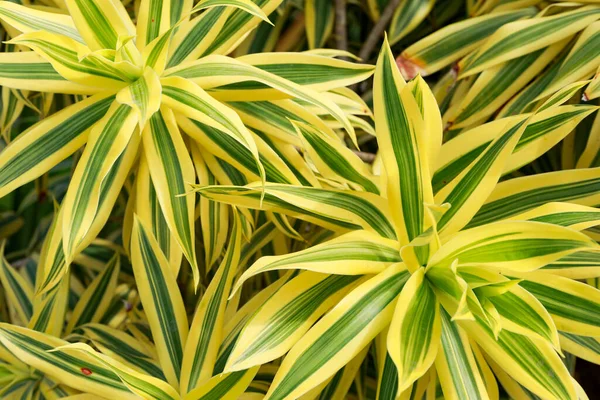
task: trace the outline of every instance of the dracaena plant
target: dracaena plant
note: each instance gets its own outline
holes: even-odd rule
[[[188,317],[181,292],[170,265],[153,235],[135,220],[131,256],[135,263],[133,270],[122,247],[110,239],[117,236],[121,229],[106,231],[77,257],[55,287],[42,293],[36,293],[36,286],[46,277],[38,262],[39,243],[25,243],[22,248],[14,234],[9,237],[11,249],[0,257],[0,296],[8,301],[0,303],[1,336],[0,343],[0,398],[36,398],[42,394],[47,397],[60,398],[79,395],[124,398],[181,398],[178,378],[182,379],[181,393],[191,399],[210,398],[215,393],[238,397],[252,378],[251,373],[212,378],[221,333],[228,334],[224,316],[227,290],[221,290],[220,285],[231,285],[236,265],[252,254],[253,250],[247,246],[241,250],[239,225],[234,224],[230,251],[203,296],[191,329],[196,339],[188,339]],[[24,194],[16,208],[35,209],[43,218],[33,216],[20,224],[46,229],[47,217],[52,215],[52,202],[41,203]],[[11,218],[2,218],[2,235],[12,235]],[[51,181],[46,190],[56,196],[61,189]],[[53,179],[65,172],[53,169]],[[203,335],[196,335],[200,326]],[[132,273],[139,279],[134,283]],[[47,249],[41,246],[42,256]],[[21,212],[18,218],[27,218]],[[79,344],[69,347],[70,342]]]
[[[45,278],[44,271],[39,265],[39,237],[20,246],[9,217],[1,219],[2,235],[9,235],[10,244],[0,260],[0,296],[8,301],[0,303],[1,336],[0,345],[0,398],[36,398],[40,396],[59,398],[79,395],[124,398],[180,398],[178,384],[173,379],[173,371],[181,368],[183,349],[177,347],[186,344],[188,321],[182,295],[176,282],[170,266],[152,234],[134,224],[132,256],[137,266],[133,270],[121,246],[111,240],[121,229],[103,232],[101,240],[96,240],[74,259],[73,264],[55,287],[42,293],[36,293],[36,284]],[[197,380],[184,370],[181,376],[188,381],[191,388],[188,398],[203,398],[213,390],[235,397],[246,388],[238,379],[249,375],[235,375],[226,379],[211,380],[215,346],[219,344],[220,328],[209,330],[210,324],[223,328],[223,312],[207,315],[206,308],[200,307],[194,330],[200,323],[205,333],[204,340],[189,340],[190,345],[203,350],[186,349],[187,359],[203,359],[202,376]],[[17,197],[18,209],[35,209],[37,213],[18,213],[17,217],[26,228],[47,229],[47,217],[52,215],[52,202],[40,202],[28,194]],[[231,256],[214,279],[217,288],[224,269],[230,272],[222,278],[231,280],[231,267],[238,264],[240,240],[233,244]],[[209,288],[203,297],[206,304],[226,304],[223,291]],[[55,196],[62,190],[53,179],[46,189]],[[173,329],[165,320],[172,322],[175,314],[181,331]],[[59,178],[65,171],[54,168],[51,178]],[[72,343],[79,343],[79,347],[59,349]],[[244,248],[244,257],[251,255],[252,249]],[[233,239],[239,235],[236,224],[233,228]],[[132,273],[138,277],[140,284],[134,285]],[[89,344],[97,351],[81,345]],[[12,199],[4,197],[3,204]],[[91,352],[89,357],[81,349]],[[176,354],[172,362],[170,353]]]
[[[345,92],[317,94],[359,81],[370,75],[373,68],[314,54],[255,55],[237,59],[225,56],[254,26],[278,5],[280,1],[202,1],[194,6],[192,1],[141,1],[136,9],[135,25],[121,1],[64,1],[66,14],[17,5],[11,2],[0,2],[0,16],[4,22],[21,33],[9,42],[27,51],[2,53],[0,83],[8,88],[74,94],[77,101],[27,129],[0,154],[0,197],[36,178],[85,145],[47,243],[47,249],[41,262],[46,275],[38,290],[48,290],[58,283],[69,264],[97,235],[104,225],[119,193],[131,172],[136,172],[136,186],[131,192],[129,214],[124,227],[125,244],[128,249],[134,214],[147,223],[159,240],[173,267],[178,270],[183,255],[191,265],[195,283],[199,282],[194,227],[195,196],[183,196],[196,179],[196,163],[189,151],[201,160],[203,152],[223,159],[253,179],[267,179],[283,163],[264,140],[247,127],[275,130],[276,141],[285,140],[285,130],[264,128],[257,115],[269,112],[269,102],[258,100],[278,100],[288,113],[302,115],[327,114],[355,140],[354,127],[338,102],[356,104]]]
[[[597,70],[599,53],[595,50],[600,42],[599,9],[594,5],[563,3],[546,4],[542,2],[499,4],[489,1],[466,4],[468,18],[463,18],[463,2],[459,0],[401,2],[392,14],[385,10],[391,1],[373,1],[366,1],[369,16],[378,21],[384,13],[391,19],[385,24],[390,44],[401,40],[396,46],[398,53],[397,62],[405,79],[412,79],[417,73],[424,77],[432,75],[433,91],[440,106],[445,128],[449,130],[448,138],[489,120],[532,111],[557,90],[569,86],[576,93]],[[282,26],[289,23],[289,35],[284,31],[279,47],[286,45],[290,48],[300,47],[303,37],[291,34],[298,20],[305,21],[309,47],[318,47],[326,43],[339,45],[338,38],[334,41],[331,35],[335,8],[332,2],[321,0],[306,0],[302,19],[291,3],[280,13],[274,29],[267,29],[266,25],[254,36],[249,37],[240,50],[272,49],[277,42],[273,39],[281,32]],[[348,21],[348,48],[355,51],[366,39],[366,33],[353,22],[358,19],[369,20],[360,16],[361,7],[348,7],[346,12]],[[586,88],[584,99],[589,100],[599,96],[599,82],[597,78]],[[369,61],[372,52],[361,49],[361,57]],[[445,26],[448,20],[457,22]]]
[[[53,207],[51,197],[59,197],[72,171],[68,161],[59,168],[54,168],[46,183],[36,186],[28,185],[18,190],[15,196],[7,196],[2,199],[2,209],[10,208],[9,204],[14,203],[14,213],[3,212],[1,221],[2,237],[0,264],[0,281],[3,300],[0,304],[0,319],[9,327],[26,327],[37,334],[50,349],[54,338],[64,344],[63,338],[94,341],[96,347],[112,354],[127,354],[134,365],[152,374],[161,376],[160,368],[135,335],[141,333],[133,327],[144,327],[146,323],[134,317],[130,311],[137,302],[136,291],[132,289],[131,268],[120,246],[105,239],[93,243],[74,260],[74,265],[57,286],[41,295],[35,295],[35,282],[44,278],[42,269],[38,268],[39,249],[52,216]],[[42,396],[46,398],[61,398],[74,395],[80,392],[53,377],[52,371],[35,369],[27,360],[0,344],[0,397],[9,399],[16,398],[33,399]],[[81,374],[86,373],[91,366],[79,364]],[[41,195],[42,190],[47,192],[46,196]]]
[[[171,267],[153,234],[137,219],[133,222],[131,253],[136,291],[123,277],[124,251],[117,244],[109,246],[117,254],[104,263],[86,248],[88,258],[75,260],[83,269],[70,268],[58,285],[43,294],[34,296],[34,286],[29,276],[22,274],[2,259],[0,281],[10,303],[9,308],[13,317],[0,324],[0,382],[7,385],[0,390],[2,396],[16,395],[35,396],[39,393],[57,398],[75,395],[98,396],[102,398],[193,399],[237,398],[243,394],[259,371],[259,367],[232,373],[222,373],[222,361],[227,354],[227,343],[239,333],[239,325],[271,294],[290,277],[285,277],[261,292],[236,312],[232,321],[226,318],[229,293],[238,264],[258,249],[257,245],[243,247],[241,218],[234,214],[230,241],[226,252],[211,282],[204,292],[189,325],[183,298]],[[262,370],[259,380],[272,379],[274,365]],[[103,265],[90,280],[91,272],[99,261]],[[44,279],[43,270],[38,268],[35,280]],[[72,305],[69,298],[78,299]],[[68,322],[64,324],[65,313]]]
[[[54,168],[20,199],[32,183],[2,198],[4,204],[14,198],[26,209],[46,191],[61,199],[63,182],[71,180],[69,194],[53,220],[44,246],[14,250],[19,213],[0,214],[0,238],[8,237],[12,251],[0,265],[0,295],[7,299],[0,312],[0,398],[61,397],[227,399],[291,399],[500,398],[497,380],[511,398],[586,398],[572,377],[572,354],[598,364],[600,254],[597,241],[599,182],[597,131],[600,121],[580,123],[599,108],[576,102],[583,89],[588,100],[598,96],[598,79],[587,81],[597,67],[597,7],[554,4],[540,11],[517,2],[466,2],[471,17],[412,44],[431,31],[426,14],[438,23],[457,17],[462,1],[402,1],[389,23],[389,41],[405,49],[396,61],[405,78],[431,74],[464,58],[430,89],[420,76],[408,83],[400,77],[386,43],[380,55],[375,83],[375,107],[379,154],[371,169],[340,138],[341,129],[368,133],[356,141],[369,140],[371,112],[357,95],[343,86],[370,76],[372,68],[331,59],[348,52],[320,48],[332,31],[333,1],[304,1],[309,53],[252,54],[234,59],[221,56],[233,50],[235,55],[303,46],[302,34],[278,36],[284,26],[294,33],[301,18],[288,24],[289,11],[301,3],[276,1],[134,1],[59,1],[55,10],[0,3],[0,16],[11,40],[0,60],[0,82],[3,86],[2,134],[9,146],[0,156],[1,194],[38,177],[61,159],[78,164],[72,180],[66,168]],[[15,138],[7,132],[27,107],[41,115],[76,102]],[[205,262],[200,287],[180,267],[183,254],[193,266],[201,232]],[[557,151],[563,165],[578,169],[514,178],[523,172],[560,169],[543,165]],[[390,1],[366,1],[371,18],[379,18]],[[202,196],[197,205],[193,195],[182,196],[197,179]],[[173,141],[172,157],[163,158],[166,141]],[[442,146],[442,127],[451,128]],[[200,216],[196,227],[188,220]],[[265,14],[276,24],[270,29]]]
[[[493,132],[474,157],[452,141],[442,145],[442,120],[433,95],[421,77],[406,83],[400,75],[389,47],[384,45],[377,63],[374,85],[374,107],[377,139],[383,166],[379,186],[355,155],[332,140],[317,140],[313,128],[297,123],[298,132],[305,140],[307,151],[324,178],[335,180],[356,190],[313,188],[267,183],[264,188],[254,185],[242,187],[213,186],[196,189],[205,197],[235,205],[280,212],[320,225],[339,234],[333,239],[295,253],[261,258],[243,273],[234,287],[234,292],[255,275],[276,270],[300,269],[306,271],[291,279],[246,322],[224,366],[224,372],[246,371],[285,355],[265,398],[272,399],[294,399],[321,387],[379,335],[379,399],[419,393],[438,381],[446,398],[496,398],[498,390],[492,369],[509,392],[524,389],[548,399],[576,399],[580,390],[561,360],[562,344],[572,349],[572,339],[597,336],[600,332],[600,290],[570,278],[594,277],[597,272],[573,261],[583,254],[596,258],[600,247],[581,230],[598,224],[599,211],[580,204],[595,204],[596,191],[573,196],[574,203],[548,202],[568,196],[570,189],[564,178],[562,188],[552,174],[511,180],[496,185],[500,177],[531,158],[530,139],[553,133],[540,132],[540,121],[563,113],[561,101],[548,100],[537,112],[504,119],[477,128]],[[595,170],[569,171],[572,184],[583,183]],[[434,177],[445,169],[449,175],[434,189]],[[453,149],[450,162],[442,156]]]
[[[95,343],[96,347],[115,354],[127,353],[134,356],[129,361],[150,373],[162,375],[154,360],[131,334],[115,328],[115,322],[123,320],[124,311],[119,301],[128,298],[129,291],[124,287],[118,287],[118,278],[120,270],[120,257],[114,256],[107,264],[102,263],[104,268],[95,278],[88,282],[74,275],[63,281],[43,297],[34,297],[34,285],[28,273],[20,273],[7,262],[3,253],[0,268],[0,277],[6,298],[10,300],[10,317],[3,320],[10,323],[7,328],[26,326],[31,329],[25,329],[29,344],[50,350],[57,345],[65,345],[64,337],[73,340],[89,340]],[[3,344],[0,348],[0,368],[3,372],[0,394],[3,398],[35,398],[42,394],[48,397],[61,398],[80,393],[67,382],[52,374],[59,368],[45,369],[35,369],[35,363],[29,362],[29,357]],[[77,365],[82,376],[94,370],[94,364],[86,364],[84,360]],[[35,267],[35,258],[30,258],[22,269],[28,269],[30,264]],[[66,309],[71,315],[69,324],[64,324]],[[72,308],[69,304],[69,296],[77,300]],[[82,288],[84,281],[88,285]],[[18,335],[18,330],[11,333]]]
[[[490,11],[489,7],[478,3],[481,7],[472,13],[473,17],[447,26],[406,47],[397,58],[397,63],[405,78],[409,79],[418,74],[426,77],[454,64],[436,84],[435,92],[439,99],[444,98],[442,109],[445,126],[455,134],[475,126],[490,118],[499,118],[532,111],[558,90],[569,86],[573,92],[580,90],[597,69],[598,53],[587,49],[596,47],[600,38],[599,7],[581,4],[571,7],[566,3],[544,7],[518,7],[506,4]],[[595,98],[597,82],[587,87],[587,99]]]

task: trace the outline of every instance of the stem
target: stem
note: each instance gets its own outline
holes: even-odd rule
[[[362,161],[367,163],[370,164],[374,162],[376,155],[372,153],[364,152],[362,151],[352,150]]]
[[[346,0],[335,0],[335,13],[336,21],[335,25],[336,41],[336,47],[340,50],[348,51],[347,30]]]
[[[398,6],[401,0],[390,0],[390,1],[384,10],[379,19],[369,34],[360,51],[359,56],[363,62],[366,62],[370,56],[375,46],[378,42],[387,25],[388,25],[392,17],[394,12]]]

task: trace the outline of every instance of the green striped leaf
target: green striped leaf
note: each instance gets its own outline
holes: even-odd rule
[[[355,139],[354,129],[341,109],[333,102],[320,96],[312,89],[298,85],[290,81],[258,68],[230,58],[213,55],[165,71],[166,76],[177,76],[189,79],[204,89],[209,89],[232,83],[245,82],[259,82],[287,95],[310,103],[325,110],[338,120],[354,141]],[[233,98],[227,98],[227,91],[217,91],[211,94],[219,99],[237,101],[241,100],[239,90],[234,93]],[[249,100],[265,100],[258,97],[256,90],[249,90]]]
[[[166,67],[168,60],[171,39],[173,34],[177,29],[176,27],[172,27],[172,28],[163,33],[147,45],[142,52],[143,64],[146,73],[148,68],[152,69],[156,75],[162,75]]]
[[[481,347],[487,355],[521,385],[542,398],[553,399],[577,399],[571,377],[562,361],[550,345],[545,342],[529,338],[503,329],[496,338],[493,332],[481,322],[467,321],[461,321],[469,334]]]
[[[300,146],[301,142],[294,127],[292,121],[296,121],[317,127],[324,132],[330,131],[326,124],[319,118],[314,115],[298,104],[290,100],[280,100],[276,101],[230,102],[226,103],[235,110],[242,120],[248,127],[262,131],[272,137],[294,145]]]
[[[116,292],[112,299],[109,307],[101,319],[100,323],[112,326],[118,325],[126,320],[127,316],[127,308],[123,305],[131,304],[138,292],[126,286],[121,285],[117,287]]]
[[[335,12],[332,2],[325,0],[307,0],[304,5],[305,9],[305,18],[306,34],[308,41],[309,48],[312,49],[324,47],[325,43],[329,37],[333,29]]]
[[[184,20],[184,21],[188,19],[188,13],[192,8],[193,4],[193,0],[185,0],[177,2],[170,4],[170,21],[171,25],[176,25],[178,21]]]
[[[587,116],[594,112],[595,107],[584,105],[566,105],[542,111],[532,116],[507,162],[503,170],[504,175],[536,159],[550,149],[570,132]],[[503,131],[523,121],[530,114],[522,114],[517,116],[502,118],[479,126],[463,133],[445,143],[436,162],[436,168],[432,180],[433,189],[436,193],[450,182],[483,152],[486,147]]]
[[[509,117],[489,122],[480,126],[485,128],[485,130],[477,129],[478,135],[475,129],[468,130],[449,140],[442,145],[439,155],[435,163],[435,171],[432,178],[432,185],[434,193],[436,194],[460,174],[474,161],[479,157],[492,142],[495,138],[499,137],[502,133],[512,129],[527,118],[527,115],[520,115],[515,117]]]
[[[250,151],[254,159],[259,176],[264,180],[264,168],[260,162],[257,148],[255,143],[247,129],[233,110],[215,100],[191,81],[175,77],[176,78],[162,79],[163,89],[163,102],[174,110],[179,112],[196,122],[213,128],[212,133],[226,134],[234,141],[243,146]],[[223,138],[220,140],[227,140],[227,138]]]
[[[523,88],[527,83],[547,66],[566,45],[566,41],[562,41],[546,48],[538,50],[485,70],[477,78],[458,108],[456,116],[450,122],[453,129],[471,126],[479,121],[485,120]]]
[[[112,210],[125,181],[128,177],[132,167],[137,158],[140,140],[139,135],[133,135],[122,154],[115,161],[101,183],[98,205],[94,215],[86,217],[92,217],[86,236],[89,244],[98,235],[111,215]],[[47,235],[40,259],[40,265],[44,273],[44,279],[39,281],[40,285],[35,289],[39,292],[43,292],[53,287],[61,278],[68,266],[63,250],[62,231],[61,227],[63,223],[63,206],[57,213],[50,230]]]
[[[79,327],[79,329],[86,338],[90,339],[101,352],[126,365],[131,368],[160,379],[165,380],[164,374],[156,361],[151,357],[140,343],[134,338],[128,334],[120,330],[108,326],[95,323],[89,323]]]
[[[280,157],[261,138],[249,132],[249,143],[256,148],[257,156],[244,144],[234,138],[226,132],[194,120],[178,116],[178,122],[180,126],[209,155],[205,155],[206,162],[217,176],[217,181],[222,184],[233,183],[239,185],[245,184],[249,181],[260,181],[263,174],[267,181],[279,183],[290,183],[299,184],[296,177]],[[215,163],[225,165],[225,169],[215,166]],[[219,174],[216,170],[222,170],[226,176]],[[219,158],[216,158],[209,154],[213,154]]]
[[[435,366],[437,373],[445,398],[466,399],[482,399],[493,398],[488,395],[481,371],[477,362],[467,334],[457,323],[451,320],[451,316],[443,309],[440,311],[441,321],[441,345],[435,360]]]
[[[398,371],[394,363],[387,350],[387,337],[389,333],[389,328],[379,335],[376,342],[377,346],[378,374],[377,400],[396,400],[398,393]]]
[[[548,108],[555,107],[565,103],[581,90],[585,86],[590,82],[588,81],[578,81],[571,84],[567,85],[563,87],[551,96],[538,107],[536,112],[542,111]]]
[[[101,353],[96,352],[93,348],[88,345],[81,343],[74,343],[58,347],[56,350],[65,352],[73,355],[86,354],[110,370],[119,377],[122,382],[128,387],[130,391],[143,398],[148,398],[164,400],[173,400],[181,398],[172,386],[164,381],[138,372],[132,369],[118,361]]]
[[[585,336],[600,336],[600,320],[598,311],[600,307],[600,290],[580,282],[565,278],[540,272],[521,276],[525,279],[519,285],[538,299],[551,315],[559,330]]]
[[[581,279],[599,277],[600,275],[600,253],[593,251],[581,251],[565,256],[541,268],[545,272],[562,276],[573,279]]]
[[[364,162],[341,142],[331,137],[324,135],[316,129],[308,125],[298,123],[294,123],[299,136],[303,139],[304,147],[319,172],[327,179],[338,180],[356,186],[372,193],[379,194],[379,190],[374,181],[375,179]]]
[[[306,179],[300,174],[298,170],[290,161],[285,158],[286,155],[281,151],[272,147],[273,142],[265,135],[261,135],[251,130],[252,137],[256,145],[259,152],[259,159],[265,170],[265,174],[267,179],[275,183],[284,183],[296,185],[302,185],[303,181],[306,185]],[[260,171],[253,170],[252,175],[246,174],[249,181],[255,181],[260,178]],[[298,178],[299,174],[302,179]]]
[[[441,328],[440,305],[431,285],[425,278],[425,268],[420,268],[412,274],[400,294],[390,327],[387,339],[387,349],[398,371],[398,393],[405,391],[419,378],[426,373],[429,368],[434,362],[439,348],[441,336]]]
[[[94,278],[81,295],[72,313],[68,324],[65,330],[67,334],[73,331],[73,329],[89,322],[98,322],[110,305],[110,301],[117,285],[117,280],[120,270],[120,257],[115,256],[108,262],[103,271]]]
[[[36,178],[44,173],[74,152],[86,142],[89,129],[92,125],[101,119],[108,109],[114,97],[110,95],[100,94],[86,99],[60,111],[34,125],[24,132],[0,153],[0,198],[20,186]]]
[[[69,12],[78,31],[83,38],[91,50],[100,50],[105,49],[116,50],[121,38],[132,37],[136,35],[136,29],[128,15],[126,10],[122,3],[118,1],[78,0],[66,0],[63,2],[67,5]]]
[[[294,345],[280,366],[265,399],[276,400],[297,398],[326,380],[358,354],[391,320],[397,296],[410,274],[398,264],[396,264],[357,287],[347,295]]]
[[[525,88],[511,99],[500,111],[497,117],[498,118],[514,115],[521,113],[530,112],[534,110],[537,103],[535,100],[551,82],[554,77],[558,73],[561,63],[565,60],[567,53],[564,52],[559,54],[556,60],[532,82]]]
[[[537,100],[581,79],[586,79],[595,72],[596,66],[600,60],[600,55],[596,52],[588,50],[592,48],[597,48],[600,44],[600,22],[596,22],[589,25],[581,34],[560,66],[556,74],[549,85],[537,98]]]
[[[361,230],[345,234],[339,237],[294,253],[275,256],[266,256],[259,259],[243,273],[237,282],[234,290],[238,290],[245,281],[251,277],[260,273],[276,270],[301,269],[328,274],[341,275],[358,275],[378,273],[393,263],[400,262],[399,246],[397,242],[379,237],[371,233]]]
[[[223,28],[219,30],[217,35],[212,41],[211,45],[202,53],[197,56],[212,54],[228,54],[238,44],[240,40],[246,33],[250,31],[260,23],[261,19],[254,16],[241,9],[237,9],[232,12]],[[269,15],[281,4],[281,0],[252,0],[256,5],[262,9],[265,15]]]
[[[369,351],[369,346],[367,346],[347,364],[343,368],[338,371],[325,387],[321,390],[318,398],[319,400],[336,399],[344,399],[348,397],[349,391],[354,382],[360,380],[361,378],[362,371],[360,371],[362,364],[366,357]]]
[[[0,281],[4,289],[6,305],[13,307],[22,325],[26,325],[32,317],[33,311],[33,288],[29,282],[14,268],[9,264],[4,255],[4,242],[0,250],[1,255],[0,260]]]
[[[27,327],[33,330],[48,334],[52,336],[59,337],[63,334],[64,327],[65,313],[67,309],[69,297],[69,276],[67,273],[62,279],[53,289],[41,294],[36,294],[36,298],[33,305],[33,315]]]
[[[229,225],[229,207],[224,204],[206,199],[205,197],[200,197],[200,218],[206,265],[209,269],[214,264],[224,251],[228,237]],[[192,145],[192,156],[198,177],[199,186],[214,185],[218,184],[217,180],[215,176],[206,164],[197,145]]]
[[[467,54],[476,48],[499,28],[513,21],[534,16],[537,12],[536,8],[530,7],[512,11],[500,12],[468,19],[448,26],[438,30],[434,33],[425,37],[402,52],[398,59],[398,66],[405,78],[410,79],[419,74],[425,76],[436,72]]]
[[[553,224],[570,228],[579,231],[597,226],[600,222],[600,210],[597,208],[569,203],[557,202],[550,202],[536,208],[514,216],[509,219],[514,220],[528,220]]]
[[[233,9],[221,7],[217,7],[205,11],[190,21],[180,24],[176,34],[173,36],[169,58],[167,65],[168,68],[176,66],[185,61],[194,60],[200,57],[209,46],[222,29]]]
[[[599,97],[600,97],[600,75],[597,70],[592,80],[589,84],[584,93],[584,95],[588,100],[595,99]]]
[[[475,228],[464,230],[450,238],[432,257],[429,261],[429,266],[449,266],[457,259],[459,266],[484,266],[490,268],[521,271],[532,271],[572,253],[582,250],[596,250],[597,244],[584,234],[564,227],[544,223],[528,221],[508,221],[488,224]]]
[[[159,362],[168,381],[172,386],[177,387],[180,379],[184,354],[184,347],[188,333],[187,318],[183,301],[180,294],[175,277],[166,258],[162,253],[158,244],[147,228],[136,217],[134,221],[131,241],[131,253],[133,270],[145,314],[151,327],[153,339],[157,349]]]
[[[220,184],[227,184],[244,185],[248,183],[248,180],[244,174],[238,169],[237,169],[235,164],[214,156],[208,151],[203,148],[197,140],[196,144],[200,149],[208,167],[215,176]]]
[[[468,224],[467,228],[489,223],[517,215],[549,202],[555,202],[564,201],[578,204],[594,206],[600,203],[600,197],[598,193],[600,186],[600,169],[595,168],[588,169],[566,170],[510,179],[498,184],[487,199],[481,208]]]
[[[499,389],[497,379],[494,373],[491,368],[490,364],[486,358],[485,358],[483,353],[479,346],[475,342],[471,340],[470,343],[471,348],[475,356],[478,368],[481,375],[484,380],[487,392],[490,398],[493,399],[499,398]]]
[[[265,246],[276,237],[277,232],[275,223],[268,221],[253,231],[252,235],[248,241],[242,247],[240,258],[240,267],[244,268],[249,260]]]
[[[117,90],[125,86],[127,82],[135,80],[140,74],[139,68],[128,62],[116,62],[104,57],[99,53],[90,53],[88,48],[74,40],[64,36],[44,31],[37,31],[23,34],[12,40],[11,43],[29,47],[48,61],[58,73],[71,82],[91,87],[91,93],[103,89],[110,89]],[[80,55],[88,55],[80,60]]]
[[[517,286],[506,292],[496,296],[487,296],[488,300],[492,303],[500,315],[502,328],[517,333],[531,337],[536,337],[548,341],[555,349],[560,349],[558,334],[553,321],[548,312],[536,297],[523,288]]]
[[[90,227],[94,221],[94,216],[99,209],[104,181],[118,159],[125,151],[130,143],[139,144],[138,134],[134,134],[137,123],[136,116],[131,107],[113,102],[106,114],[91,130],[86,149],[83,153],[73,174],[73,179],[63,201],[63,214],[62,227],[64,252],[67,265],[71,262],[75,256],[91,243],[94,237],[90,237]],[[119,191],[121,187],[117,186],[109,189]]]
[[[265,287],[254,296],[236,312],[226,324],[223,331],[223,339],[220,346],[218,356],[213,373],[214,374],[222,373],[233,348],[239,337],[240,333],[248,321],[259,308],[275,293],[296,274],[289,272],[273,283]]]
[[[149,44],[171,28],[172,23],[171,16],[172,12],[177,15],[177,10],[171,10],[181,6],[180,17],[184,7],[187,14],[190,11],[191,1],[181,1],[177,2],[158,0],[142,0],[139,5],[139,9],[137,17],[136,30],[136,42],[137,48],[141,51]]]
[[[424,123],[424,128],[427,133],[428,139],[425,147],[429,165],[430,173],[432,172],[439,154],[442,144],[443,129],[442,118],[435,96],[423,78],[419,76],[407,83],[407,85],[416,101]]]
[[[290,10],[284,8],[281,13],[279,12],[271,12],[269,15],[270,24],[264,21],[259,23],[259,24],[248,36],[244,38],[240,44],[235,50],[239,54],[249,54],[274,51],[278,39],[288,20]]]
[[[256,67],[262,71],[267,72],[295,83],[305,88],[311,88],[320,92],[343,87],[359,82],[369,77],[373,72],[373,66],[355,63],[308,53],[278,52],[274,53],[263,53],[249,54],[236,59]],[[256,81],[247,81],[234,84],[227,84],[219,86],[219,90],[228,89],[249,90],[268,89],[269,85]]]
[[[168,260],[172,270],[176,277],[180,269],[183,253],[174,235],[171,231],[162,211],[154,186],[151,180],[148,164],[146,158],[142,155],[139,160],[138,169],[136,177],[136,187],[134,192],[135,212],[138,218],[150,229],[152,234],[157,241],[161,250]]]
[[[45,376],[40,383],[39,387],[41,392],[48,397],[55,395],[62,397],[75,396],[76,391],[64,385],[60,384],[53,380]]]
[[[154,187],[165,219],[171,231],[192,268],[194,282],[197,286],[199,280],[199,276],[194,243],[195,232],[193,227],[194,221],[194,208],[195,200],[193,196],[184,196],[188,191],[189,184],[195,183],[195,173],[192,161],[177,125],[173,113],[170,109],[164,108],[152,116],[142,134],[145,155]]]
[[[68,270],[65,262],[62,239],[62,217],[63,213],[62,209],[55,206],[54,215],[43,242],[38,267],[38,272],[39,276],[36,280],[36,293],[43,293],[55,287],[61,280],[64,275]]]
[[[430,0],[410,0],[401,2],[399,6],[395,9],[388,31],[388,41],[393,45],[412,31],[419,26],[419,25],[430,13],[434,5],[434,1]]]
[[[10,143],[10,135],[13,125],[21,115],[22,112],[26,103],[25,103],[22,98],[14,94],[19,92],[8,87],[2,87],[2,105],[3,103],[2,111],[0,115],[0,132],[6,143]]]
[[[433,195],[430,182],[429,162],[426,147],[427,141],[434,138],[429,138],[418,105],[410,89],[405,83],[395,65],[391,50],[386,40],[378,58],[374,84],[374,105],[377,137],[386,171],[387,183],[387,195],[390,202],[397,235],[401,244],[407,244],[426,230],[424,203],[433,204]]]
[[[27,329],[14,326],[4,323],[0,323],[0,340],[5,347],[30,366],[50,375],[59,382],[77,389],[100,396],[113,396],[120,399],[138,399],[124,384],[114,372],[92,357],[86,354],[80,354],[76,357],[64,350],[50,351],[56,348],[70,344],[62,339]],[[81,371],[86,369],[92,372],[89,376]]]
[[[161,97],[161,85],[158,75],[150,68],[146,67],[143,76],[130,85],[118,92],[116,97],[116,101],[121,104],[127,105],[134,109],[137,116],[137,120],[142,131],[147,121],[153,114],[159,110]]]
[[[299,183],[305,186],[322,187],[314,172],[307,164],[303,158],[298,152],[296,147],[293,145],[284,141],[269,136],[263,132],[256,130],[252,132],[256,135],[255,138],[260,137],[266,146],[272,150],[285,164]]]
[[[69,37],[83,44],[84,42],[74,25],[71,16],[49,12],[33,8],[23,6],[14,2],[2,2],[0,5],[0,17],[6,22],[22,33],[32,32],[42,30],[59,34]]]
[[[578,357],[593,363],[598,364],[600,361],[600,340],[597,338],[577,335],[565,332],[560,332],[560,339],[561,347],[566,351]]]
[[[306,220],[336,231],[363,229],[376,233],[385,238],[395,238],[394,231],[390,223],[388,207],[385,200],[378,196],[368,193],[321,189],[297,186],[272,184],[268,183],[264,186],[264,197],[261,204],[262,187],[255,185],[249,185],[245,187],[229,186],[213,186],[194,189],[207,198],[239,206],[278,212],[289,216]]]
[[[224,374],[215,376],[210,379],[204,384],[188,393],[185,397],[186,400],[218,400],[226,398],[238,399],[242,397],[244,392],[248,387],[260,368],[258,366],[247,370]]]
[[[557,15],[540,17],[509,23],[498,29],[474,55],[462,60],[459,64],[461,78],[469,76],[501,62],[506,61],[547,46],[568,37],[581,30],[589,24],[600,18],[600,9],[594,6],[588,6],[572,11],[561,13]]]
[[[225,371],[239,371],[269,362],[285,354],[329,308],[333,306],[350,290],[351,286],[357,282],[359,276],[327,275],[311,272],[305,272],[288,282],[276,293],[268,299],[254,315],[250,318],[241,332],[238,340],[230,355]]]
[[[27,399],[32,398],[37,383],[34,379],[20,378],[15,378],[12,382],[8,382],[8,384],[0,391],[0,395],[5,398],[20,399]]]
[[[228,248],[218,269],[202,298],[197,308],[191,325],[189,338],[185,346],[185,355],[183,359],[180,393],[186,393],[208,381],[213,374],[213,370],[217,359],[219,347],[224,337],[223,331],[224,327],[227,302],[240,259],[242,230],[240,218],[235,214]]]
[[[192,13],[202,10],[215,7],[233,7],[239,9],[259,18],[266,22],[271,23],[270,22],[260,6],[249,0],[201,0],[192,8]]]
[[[527,121],[524,120],[516,124],[505,128],[501,132],[472,163],[435,195],[435,204],[449,203],[451,207],[439,220],[437,226],[441,233],[447,235],[459,231],[468,223],[485,201],[486,197],[491,193],[499,179],[506,163],[527,126]]]

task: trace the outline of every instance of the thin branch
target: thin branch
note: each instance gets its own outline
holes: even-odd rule
[[[373,163],[376,157],[376,154],[360,151],[356,150],[352,150],[362,161],[367,163],[369,164]]]
[[[360,51],[359,56],[363,61],[363,62],[367,62],[374,48],[379,41],[381,36],[385,29],[388,25],[392,17],[394,12],[398,6],[401,0],[391,0],[386,7],[375,25],[372,29],[362,47]]]
[[[336,45],[337,49],[346,51],[348,50],[347,31],[347,23],[346,4],[346,0],[335,0],[335,13],[336,23],[335,21]]]

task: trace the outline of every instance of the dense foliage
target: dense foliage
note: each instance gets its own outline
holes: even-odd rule
[[[0,174],[0,397],[8,399],[323,399],[580,399],[595,398],[585,382],[575,379],[600,360],[600,132],[600,5],[532,0],[199,0],[20,0],[0,2],[0,19],[5,39],[0,57],[0,83],[2,91]]]

